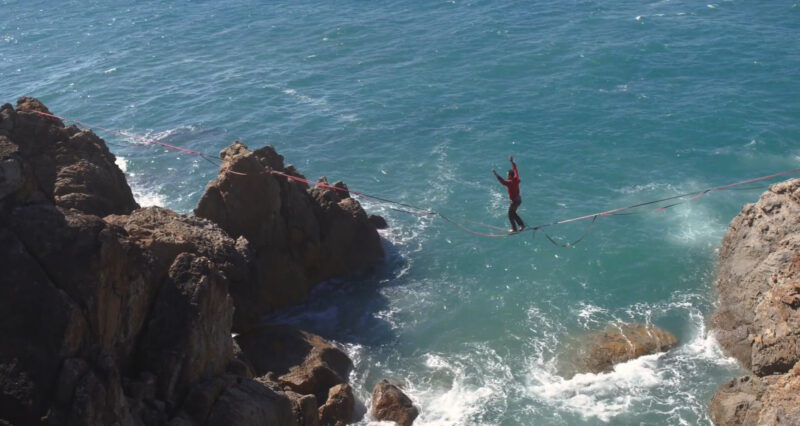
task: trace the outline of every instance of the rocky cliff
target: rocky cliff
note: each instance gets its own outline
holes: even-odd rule
[[[757,203],[745,205],[742,210],[732,221],[723,239],[719,254],[719,267],[717,280],[718,306],[712,317],[713,330],[722,347],[745,367],[752,370],[752,375],[734,379],[720,386],[712,400],[711,412],[714,422],[721,425],[758,424],[800,424],[800,285],[800,178],[772,185],[760,198]]]
[[[266,329],[258,324],[260,315],[306,298],[311,287],[320,280],[352,274],[382,259],[378,235],[355,199],[323,190],[310,190],[287,179],[271,175],[227,176],[224,171],[208,187],[194,217],[155,207],[140,209],[105,143],[93,133],[35,113],[48,110],[36,99],[21,98],[15,108],[6,103],[0,110],[0,310],[0,424],[46,425],[310,425],[344,423],[352,413],[352,392],[345,382],[350,363],[345,354],[319,337],[290,327]],[[233,170],[263,170],[264,165],[295,174],[270,147],[251,152],[238,142],[222,152],[226,168]],[[276,354],[273,348],[294,347]],[[230,336],[239,331],[238,343]]]

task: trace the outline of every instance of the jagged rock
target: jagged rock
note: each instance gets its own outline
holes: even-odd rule
[[[250,250],[249,243],[243,238],[237,241],[233,240],[215,224],[205,219],[179,214],[161,207],[140,208],[129,215],[112,215],[105,218],[106,222],[122,227],[135,243],[152,254],[153,274],[158,278],[165,276],[174,259],[181,253],[190,252],[213,260],[216,268],[224,275],[227,287],[237,308],[234,318],[234,330],[238,330],[258,319],[245,316],[247,312],[251,312],[256,309],[249,306],[254,302],[249,296],[251,291]]]
[[[351,363],[346,355],[319,337],[293,329],[247,332],[266,309],[301,299],[316,280],[353,271],[380,258],[375,251],[359,260],[345,253],[353,244],[381,244],[356,201],[343,194],[315,192],[325,204],[317,203],[305,184],[266,174],[255,182],[234,179],[206,193],[211,198],[216,194],[221,202],[205,204],[231,228],[243,230],[232,239],[219,225],[202,218],[180,215],[162,208],[137,209],[124,178],[101,139],[93,134],[34,112],[49,112],[38,100],[21,97],[16,108],[0,106],[0,261],[4,266],[0,284],[0,424],[151,425],[193,426],[203,424],[317,426],[319,422],[318,402],[327,397],[324,413],[346,411],[349,385],[330,389],[345,382]],[[250,153],[244,146],[227,151],[225,163],[236,169],[260,170],[265,165],[292,176],[302,176],[269,147]],[[241,185],[265,195],[245,221],[239,209],[252,203]],[[242,330],[242,351],[235,350],[231,330]]]
[[[798,360],[797,329],[798,311],[781,302],[781,298],[789,294],[789,288],[796,279],[796,268],[792,269],[791,264],[800,250],[800,178],[771,185],[768,191],[764,192],[757,203],[745,205],[742,210],[731,222],[728,230],[723,238],[719,254],[719,267],[716,285],[719,303],[712,320],[715,336],[723,348],[747,368],[754,368],[757,374],[785,371]]]
[[[297,424],[301,426],[319,426],[318,406],[316,397],[313,395],[303,395],[290,391],[285,392],[293,404],[293,410]]]
[[[385,219],[381,216],[372,214],[369,214],[368,217],[369,222],[377,229],[381,230],[386,229],[388,228],[388,224]]]
[[[605,331],[594,333],[582,337],[579,347],[573,354],[573,361],[579,372],[601,373],[611,371],[614,365],[634,359],[638,357],[668,350],[677,344],[677,340],[673,334],[650,325],[632,323],[610,324]]]
[[[410,399],[402,391],[398,386],[385,379],[381,379],[375,386],[372,393],[372,403],[371,407],[372,415],[375,419],[383,421],[393,421],[402,426],[410,426],[419,414],[419,410],[415,407]]]
[[[233,303],[228,295],[225,279],[208,258],[188,253],[180,253],[169,270],[169,276],[162,288],[141,338],[139,349],[139,363],[155,373],[156,379],[156,397],[176,405],[185,393],[189,384],[223,373],[233,358],[233,349],[230,337],[233,313]]]
[[[209,183],[195,210],[195,215],[215,221],[234,238],[244,236],[253,246],[256,269],[256,285],[251,286],[248,299],[254,301],[254,311],[247,313],[249,317],[257,318],[276,309],[300,302],[306,298],[314,284],[327,279],[345,276],[366,268],[383,258],[383,251],[378,234],[357,201],[347,196],[347,192],[324,188],[309,189],[306,183],[291,180],[277,173],[303,178],[292,166],[284,166],[282,157],[269,146],[252,151],[239,141],[222,150],[220,157],[223,163],[217,178]]]
[[[10,127],[9,136],[2,144],[7,146],[0,152],[0,161],[6,162],[15,158],[7,156],[9,143],[18,147],[17,155],[26,159],[27,164],[11,166],[12,172],[18,168],[23,181],[30,181],[30,185],[16,183],[7,189],[15,188],[15,193],[24,188],[28,190],[16,195],[19,200],[28,201],[37,194],[53,202],[60,207],[75,209],[84,213],[102,216],[109,214],[126,214],[138,207],[123,174],[116,164],[114,155],[110,153],[102,140],[90,131],[81,130],[74,126],[66,127],[57,119],[37,114],[33,111],[50,112],[38,101],[31,98],[20,98],[15,113],[3,115],[3,127]]]
[[[800,424],[800,362],[786,374],[761,377],[753,375],[732,379],[718,387],[711,401],[710,415],[714,424],[721,426],[752,425],[795,425]]]
[[[355,399],[352,388],[348,384],[344,383],[330,388],[326,402],[318,409],[319,419],[319,423],[323,426],[342,425],[346,424],[352,419],[355,409]]]
[[[286,389],[301,394],[311,394],[316,396],[318,401],[325,401],[331,387],[346,382],[348,370],[352,367],[352,363],[345,353],[318,336],[287,325],[262,325],[236,337],[236,341],[255,369],[255,375],[262,376],[270,372],[275,374],[279,383]]]
[[[205,424],[210,425],[243,426],[300,426],[297,422],[293,411],[292,402],[283,391],[271,384],[249,379],[239,378],[233,386],[228,387],[220,394],[206,420]]]

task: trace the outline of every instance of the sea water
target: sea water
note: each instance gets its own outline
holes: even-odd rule
[[[519,216],[534,226],[797,168],[800,161],[800,7],[796,1],[457,1],[182,1],[168,2],[0,1],[0,93],[5,103],[23,95],[39,97],[55,114],[212,154],[238,139],[253,148],[271,144],[308,177],[344,181],[352,189],[443,213],[448,217],[506,226],[507,195],[490,170],[504,174],[512,154],[520,169],[522,200]],[[296,324],[331,339],[346,350],[356,365],[350,377],[359,401],[358,424],[371,423],[367,410],[372,386],[381,378],[398,379],[421,410],[418,425],[709,424],[708,402],[717,384],[744,372],[722,353],[709,330],[716,252],[727,225],[745,203],[754,201],[770,180],[710,193],[683,205],[656,212],[649,206],[629,215],[599,217],[581,243],[567,248],[552,245],[542,231],[561,244],[575,241],[589,227],[588,219],[502,239],[470,234],[438,217],[399,212],[387,204],[361,198],[364,207],[387,218],[386,263],[365,278],[319,286],[312,301],[268,319]],[[189,214],[217,169],[202,159],[98,130],[109,144],[141,205],[160,205]],[[678,348],[620,364],[611,373],[563,375],[559,366],[570,343],[617,320],[650,323],[676,334]],[[497,231],[470,224],[470,229],[489,234]]]

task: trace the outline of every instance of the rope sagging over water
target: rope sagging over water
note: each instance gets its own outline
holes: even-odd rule
[[[718,186],[711,187],[698,191],[694,191],[608,210],[556,221],[526,228],[522,231],[510,233],[488,233],[476,231],[463,223],[467,223],[495,230],[507,230],[505,228],[461,217],[451,217],[436,211],[389,199],[365,193],[331,185],[325,182],[316,181],[292,175],[265,167],[262,171],[255,173],[245,173],[224,168],[218,156],[214,156],[198,151],[121,131],[98,126],[73,119],[49,113],[38,111],[29,111],[40,115],[74,123],[84,127],[104,131],[191,155],[196,155],[215,165],[223,172],[243,176],[270,174],[311,185],[349,193],[368,199],[372,199],[387,204],[399,207],[391,209],[401,212],[423,216],[436,216],[464,231],[479,236],[493,238],[503,238],[531,231],[534,237],[537,231],[547,227],[552,227],[572,222],[591,219],[587,228],[579,238],[571,243],[562,244],[557,242],[549,235],[545,233],[546,238],[553,244],[559,247],[573,247],[586,237],[599,217],[632,214],[634,213],[620,213],[637,208],[685,198],[685,200],[658,207],[650,212],[656,212],[693,201],[713,191],[728,190],[741,185],[781,176],[800,172],[800,168],[789,170]]]

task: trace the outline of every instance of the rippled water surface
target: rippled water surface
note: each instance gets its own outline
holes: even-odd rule
[[[344,180],[353,189],[440,212],[448,216],[505,226],[506,193],[491,175],[492,167],[503,173],[513,153],[520,169],[523,202],[519,213],[530,225],[543,224],[797,168],[800,157],[800,7],[796,2],[568,1],[253,2],[243,0],[154,2],[0,1],[0,93],[5,103],[25,94],[40,98],[56,114],[213,154],[237,138],[254,148],[269,143],[308,176]],[[357,281],[320,286],[315,300],[271,319],[299,324],[344,346],[356,364],[351,379],[362,404],[379,378],[401,379],[420,410],[419,425],[616,424],[708,424],[707,402],[718,383],[742,372],[720,352],[706,326],[712,308],[715,251],[728,223],[745,202],[754,202],[763,189],[741,184],[744,190],[714,191],[687,204],[657,212],[645,207],[633,215],[600,217],[582,242],[571,248],[556,247],[541,233],[491,239],[466,232],[438,218],[406,214],[364,199],[367,210],[384,215],[392,227],[383,233],[389,260],[374,274]],[[217,170],[200,159],[98,131],[109,143],[142,205],[160,204],[188,214]],[[561,377],[558,366],[569,343],[614,321],[649,322],[672,332],[681,340],[677,349],[619,365],[612,373]],[[545,229],[555,242],[567,243],[584,234],[588,219]],[[359,423],[371,421],[361,406]]]

